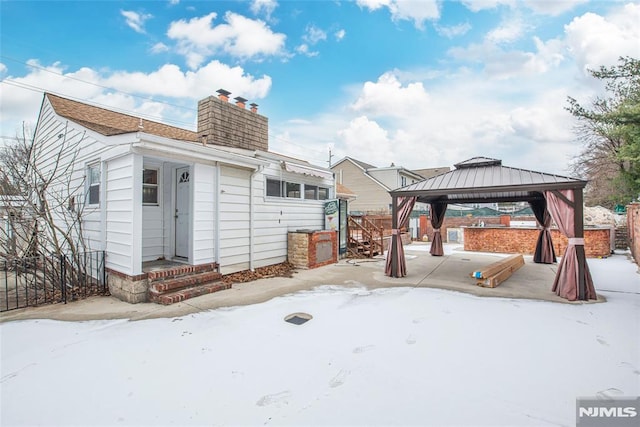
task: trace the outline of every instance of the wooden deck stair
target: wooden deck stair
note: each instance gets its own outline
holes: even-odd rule
[[[219,266],[215,263],[195,266],[187,265],[149,271],[148,273],[149,292],[148,290],[149,301],[165,305],[176,303],[199,296],[224,290],[231,288],[231,284],[226,284],[221,281],[222,276],[219,271]]]
[[[353,216],[349,216],[348,221],[349,236],[347,248],[350,256],[358,258],[370,258],[384,253],[383,236],[383,230],[364,217]]]

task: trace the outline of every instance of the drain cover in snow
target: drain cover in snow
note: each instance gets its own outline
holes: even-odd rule
[[[296,325],[301,325],[312,319],[312,315],[305,313],[294,313],[289,315],[284,318],[285,321]]]

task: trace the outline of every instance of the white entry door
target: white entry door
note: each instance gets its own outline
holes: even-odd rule
[[[190,172],[189,167],[176,169],[176,188],[175,211],[175,257],[181,257],[188,258],[189,252],[190,206]]]

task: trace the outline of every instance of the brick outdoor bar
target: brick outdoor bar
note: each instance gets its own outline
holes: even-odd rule
[[[298,268],[311,269],[337,262],[338,256],[337,233],[334,231],[322,231],[298,230],[288,233],[288,261]]]
[[[486,226],[484,227],[463,227],[464,233],[464,251],[471,251],[497,253],[516,253],[533,255],[540,229],[532,227],[514,227]],[[611,240],[612,228],[584,228],[585,251],[586,257],[608,257],[611,253]],[[557,256],[562,256],[566,249],[568,242],[566,237],[556,229],[551,229],[551,233],[555,252]]]

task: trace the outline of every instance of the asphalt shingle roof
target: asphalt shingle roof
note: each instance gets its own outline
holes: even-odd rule
[[[48,93],[45,93],[46,97],[57,114],[105,136],[111,136],[141,131],[148,134],[174,139],[197,142],[198,140],[196,132],[121,113],[72,100]]]

